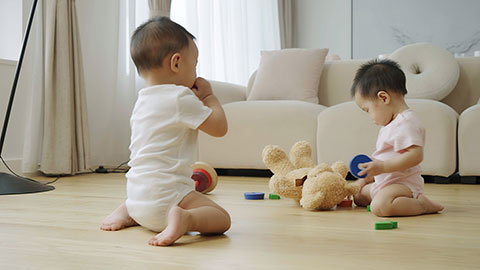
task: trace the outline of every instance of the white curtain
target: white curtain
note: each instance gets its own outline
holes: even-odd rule
[[[129,121],[131,112],[135,103],[137,94],[137,90],[144,86],[143,82],[136,72],[135,67],[130,57],[130,37],[137,26],[148,19],[148,6],[146,0],[124,0],[119,2],[118,33],[117,66],[116,85],[113,89],[105,90],[110,92],[111,99],[106,101],[111,109],[107,114],[109,118],[106,123],[103,136],[105,151],[101,164],[110,166],[114,166],[128,160],[130,152],[128,148],[130,141],[130,126]]]
[[[149,8],[149,17],[151,18],[157,16],[163,16],[170,17],[171,0],[148,0]]]
[[[37,41],[41,39],[41,45],[37,49],[39,54],[33,64],[39,68],[36,72],[34,80],[40,83],[33,85],[32,95],[39,99],[31,98],[31,112],[26,116],[28,120],[26,138],[24,149],[24,160],[23,167],[25,172],[37,171],[37,165],[40,164],[39,170],[47,174],[73,174],[81,172],[86,172],[89,168],[90,150],[88,122],[86,108],[83,70],[75,6],[75,0],[44,0],[39,8],[44,7],[39,16],[43,16],[42,28],[35,31],[41,31],[42,35],[36,35]]]
[[[205,0],[199,1],[173,0],[171,6],[171,18],[183,25],[196,37],[200,52],[198,74],[206,78],[235,83],[246,84],[249,76],[258,66],[261,50],[280,49],[279,13],[277,0],[252,1],[248,0]],[[94,99],[97,94],[102,97],[100,115],[90,115],[93,131],[91,154],[94,168],[99,165],[115,166],[129,159],[130,129],[129,118],[136,99],[137,91],[144,86],[144,82],[137,74],[130,57],[129,48],[130,37],[136,27],[148,19],[150,13],[161,0],[122,0],[115,3],[114,9],[118,11],[117,24],[110,24],[118,40],[117,46],[109,48],[116,56],[116,75],[105,78],[101,76],[92,76],[92,61],[106,61],[94,53],[98,59],[88,58],[89,67],[88,85],[94,89],[88,89],[89,99]],[[27,117],[27,128],[24,148],[23,167],[25,172],[36,172],[41,159],[43,138],[38,138],[37,134],[43,134],[45,125],[43,121],[44,109],[44,96],[42,90],[45,83],[44,64],[45,58],[43,51],[44,37],[42,32],[44,21],[40,19],[45,11],[38,8],[30,42],[29,54],[34,56],[30,66],[34,74]],[[78,3],[82,8],[81,16],[83,44],[104,44],[101,36],[84,34],[95,30],[88,18],[88,5],[93,4],[93,0]],[[95,12],[96,23],[102,23],[100,14]],[[99,88],[95,85],[108,85],[108,88]],[[91,47],[87,56],[92,57]],[[110,82],[95,82],[99,79]],[[101,6],[107,7],[108,3]],[[96,91],[102,91],[100,95]],[[153,8],[148,7],[153,4]]]
[[[261,50],[275,50],[281,48],[280,40],[278,0],[263,0],[259,1],[243,0],[173,0],[171,8],[171,19],[184,27],[197,38],[196,43],[199,49],[198,75],[210,79],[246,85],[250,76],[258,67]]]
[[[292,4],[292,0],[278,0],[279,24],[280,33],[281,47],[283,49],[288,48],[292,48],[294,43],[293,28],[293,17]]]

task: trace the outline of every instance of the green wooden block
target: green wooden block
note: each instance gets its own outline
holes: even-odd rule
[[[269,195],[269,199],[276,200],[280,199],[280,196],[275,194],[270,193]]]
[[[393,225],[391,221],[384,221],[380,222],[376,222],[375,225],[375,230],[384,230],[393,229]]]
[[[368,206],[366,207],[368,212],[371,212],[370,205],[366,205]]]

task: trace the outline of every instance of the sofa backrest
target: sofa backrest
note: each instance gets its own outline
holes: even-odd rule
[[[355,60],[340,60],[325,62],[323,70],[321,75],[318,94],[319,100],[319,104],[329,107],[334,105],[352,100],[350,92],[354,77],[356,72],[361,65],[368,60]]]
[[[456,58],[459,64],[460,70],[460,74],[459,79],[456,86],[450,94],[441,101],[448,105],[458,112],[459,114],[469,107],[477,103],[480,97],[480,57],[464,57],[462,58]]]
[[[350,89],[356,72],[360,66],[369,60],[361,59],[362,60],[354,59],[352,60],[343,60],[329,61],[325,62],[321,76],[318,93],[319,100],[319,104],[326,106],[332,106],[341,103],[351,101]],[[460,69],[460,74],[457,84],[451,93],[441,101],[456,110],[459,114],[467,108],[477,103],[480,97],[480,57],[465,57],[457,59]],[[256,71],[250,78],[247,89],[247,97],[255,79]]]

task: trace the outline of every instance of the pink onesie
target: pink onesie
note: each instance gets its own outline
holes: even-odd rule
[[[425,130],[422,124],[414,114],[412,110],[408,109],[400,113],[388,124],[380,129],[377,140],[376,147],[376,151],[372,154],[373,158],[384,161],[394,158],[400,155],[409,147],[415,145],[423,147],[425,143]],[[372,199],[379,191],[386,186],[393,184],[402,184],[408,187],[412,192],[414,198],[423,193],[424,184],[424,180],[421,174],[421,167],[418,165],[405,170],[382,174],[375,176],[375,181],[370,190]]]

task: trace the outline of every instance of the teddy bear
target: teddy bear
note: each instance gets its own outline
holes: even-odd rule
[[[290,151],[290,159],[287,155],[279,146],[273,145],[268,145],[263,149],[262,156],[264,164],[272,171],[273,175],[269,181],[269,187],[271,192],[281,196],[294,199],[305,209],[310,210],[326,210],[334,207],[341,202],[345,197],[353,195],[359,192],[360,186],[356,183],[348,183],[345,179],[348,169],[344,162],[339,161],[335,162],[331,167],[324,163],[315,165],[311,157],[312,155],[311,147],[307,141],[299,141],[293,145]]]

